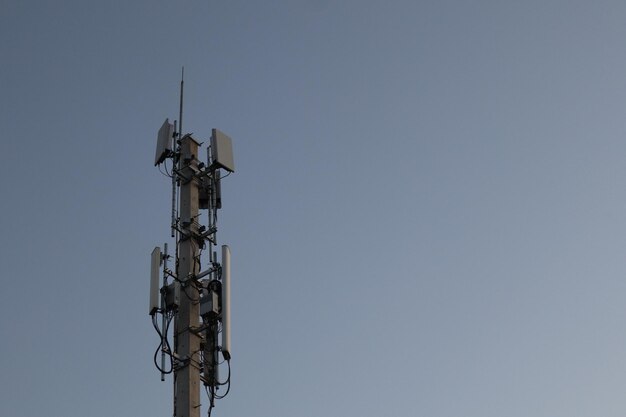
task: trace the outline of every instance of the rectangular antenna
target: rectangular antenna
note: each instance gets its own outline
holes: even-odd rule
[[[231,354],[231,311],[230,307],[231,277],[231,256],[229,247],[226,245],[222,245],[222,327],[222,353],[225,360],[230,360]]]
[[[233,157],[232,142],[231,138],[222,132],[216,129],[212,129],[211,144],[211,153],[212,157],[211,166],[214,168],[221,168],[234,173],[234,162]]]
[[[154,166],[158,165],[164,161],[167,157],[171,155],[174,149],[173,144],[173,140],[174,126],[169,123],[169,119],[165,119],[165,120],[158,132],[155,159]]]
[[[155,247],[151,255],[151,269],[150,280],[149,313],[151,315],[155,314],[159,307],[159,273],[161,262],[161,251],[159,247]]]

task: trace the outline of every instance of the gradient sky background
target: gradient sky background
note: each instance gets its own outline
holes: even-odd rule
[[[224,180],[219,239],[233,250],[233,387],[230,395],[216,405],[215,417],[410,416],[449,417],[624,417],[626,408],[626,3],[622,1],[237,1],[0,1],[0,21],[2,161],[0,165],[0,255],[3,287],[0,308],[0,416],[171,416],[171,378],[162,383],[151,359],[158,342],[147,313],[150,251],[169,237],[169,181],[152,166],[157,129],[166,117],[177,118],[180,68],[185,65],[185,130],[204,140],[215,126],[233,137],[237,173]]]

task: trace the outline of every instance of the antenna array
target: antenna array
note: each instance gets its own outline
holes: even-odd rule
[[[183,79],[181,79],[179,120],[172,125],[167,118],[158,132],[155,166],[164,165],[166,175],[172,179],[171,237],[176,239],[176,249],[173,257],[168,253],[167,242],[162,252],[158,246],[151,254],[150,300],[149,309],[153,325],[159,336],[160,343],[154,355],[154,362],[164,381],[167,374],[174,374],[174,417],[198,417],[200,408],[200,384],[204,385],[209,398],[208,412],[209,416],[216,400],[224,397],[229,393],[231,380],[230,365],[231,356],[230,333],[230,248],[222,244],[221,263],[217,255],[217,216],[222,206],[221,180],[234,171],[232,140],[217,129],[213,129],[205,163],[198,159],[200,144],[189,134],[182,135],[183,97]],[[207,224],[200,224],[200,210],[207,212]],[[224,363],[227,369],[226,377],[220,377],[220,368]],[[205,250],[209,256],[203,268],[201,256]],[[223,394],[219,392],[221,388],[226,388]],[[170,331],[172,321],[175,327]],[[173,260],[173,268],[168,266]]]

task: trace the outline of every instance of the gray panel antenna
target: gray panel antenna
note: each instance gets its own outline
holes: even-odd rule
[[[151,255],[151,264],[150,289],[149,314],[153,316],[159,307],[159,271],[161,263],[161,252],[159,247],[155,247]]]
[[[230,172],[234,172],[234,166],[232,144],[231,138],[217,129],[212,129],[211,144],[212,160],[210,165],[214,168],[222,168]]]
[[[168,157],[172,154],[173,150],[173,138],[174,126],[169,123],[169,119],[166,119],[162,125],[158,132],[155,159],[154,166],[158,165],[164,161]]]

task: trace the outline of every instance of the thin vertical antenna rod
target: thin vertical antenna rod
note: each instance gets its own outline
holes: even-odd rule
[[[183,117],[183,99],[184,77],[184,67],[183,65],[182,70],[180,88],[180,95],[179,116],[179,141],[182,137]]]
[[[177,148],[180,153],[178,157],[182,156],[182,140],[183,116],[183,101],[184,79],[184,65],[181,70],[180,96],[179,99],[179,110],[178,133],[177,142],[181,144]],[[177,400],[179,389],[177,385],[177,381],[178,373],[174,371],[173,390],[174,417],[178,417]],[[178,335],[180,323],[179,322],[179,318],[177,317],[174,324],[174,333],[176,336],[174,341],[175,347],[175,351],[178,351],[179,336]],[[178,231],[176,231],[176,247],[175,251],[176,257],[176,274],[179,275],[179,252],[180,242],[178,236]],[[177,219],[180,214],[179,211],[177,214]],[[180,205],[182,212],[182,201]],[[183,164],[179,161],[181,165]]]
[[[183,65],[181,72],[180,94],[179,111],[178,134],[177,142],[182,139],[183,117],[183,100],[184,78],[184,67]],[[176,256],[178,260],[179,246],[177,243],[175,252]],[[176,162],[176,158],[180,156],[175,154],[174,159]],[[175,190],[174,180],[173,184],[174,192]],[[178,164],[175,163],[175,165],[178,169]],[[177,149],[181,149],[178,146]]]
[[[179,135],[177,129],[177,123],[175,120],[174,125],[174,147],[173,145],[174,154],[172,159],[173,163],[171,178],[172,195],[171,204],[171,237],[174,238],[176,229],[176,205],[177,191],[176,187],[177,179],[177,156],[178,146],[177,144]]]

